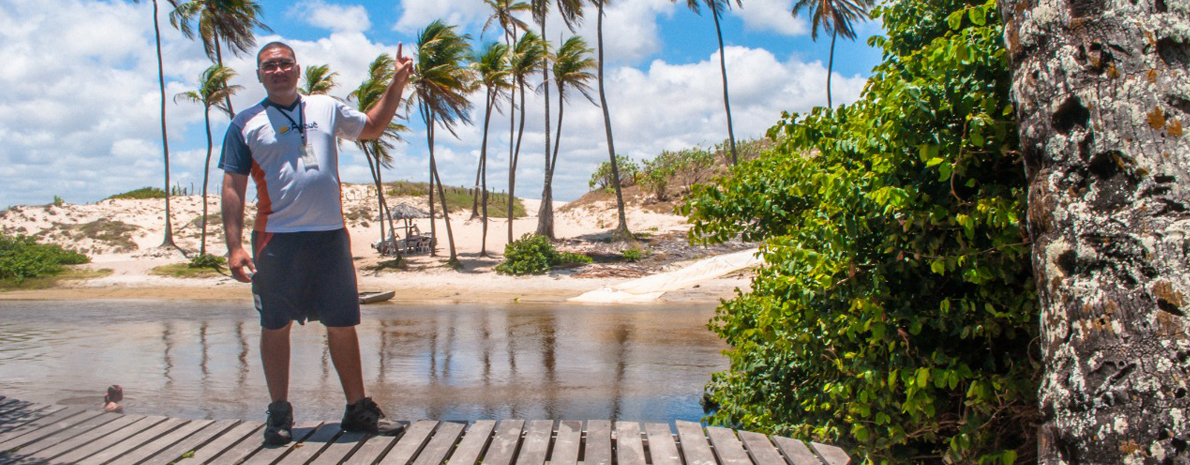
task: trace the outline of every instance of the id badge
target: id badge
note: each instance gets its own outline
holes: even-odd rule
[[[304,164],[306,169],[318,169],[318,161],[314,153],[312,146],[308,144],[303,144],[303,154],[301,158]]]

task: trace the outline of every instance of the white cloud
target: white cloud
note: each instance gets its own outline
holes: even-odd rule
[[[793,17],[791,13],[794,0],[747,0],[742,7],[733,4],[732,13],[740,17],[743,21],[746,29],[752,31],[768,31],[790,36],[803,35],[809,33],[809,26],[804,13],[798,17]]]
[[[656,19],[660,15],[671,16],[678,8],[669,0],[625,0],[616,2],[609,2],[605,9],[605,15],[603,22],[604,57],[609,65],[623,63],[632,64],[655,54],[661,49],[662,43]],[[577,32],[595,49],[597,42],[597,16],[595,8],[588,6],[585,11],[586,17]],[[560,18],[552,23],[557,28],[562,28]]]
[[[290,18],[299,19],[314,26],[337,32],[362,32],[370,29],[371,24],[367,10],[361,5],[347,5],[329,4],[322,0],[306,0],[293,5],[287,13]]]
[[[393,30],[412,35],[434,21],[441,19],[447,24],[466,27],[480,25],[491,15],[491,11],[483,0],[454,0],[450,1],[434,0],[403,0],[401,4],[402,10],[400,17],[394,25]]]

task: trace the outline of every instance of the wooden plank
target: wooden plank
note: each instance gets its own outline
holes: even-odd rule
[[[139,463],[143,465],[166,465],[182,459],[184,455],[192,454],[201,446],[240,423],[239,419],[217,421],[209,420],[202,420],[194,423],[206,422],[207,426],[201,428],[192,433],[187,435],[167,446],[148,456]],[[183,429],[179,428],[169,435],[174,435]]]
[[[681,449],[686,465],[718,465],[710,448],[706,437],[701,425],[698,423],[683,421],[676,421],[675,425],[678,431]]]
[[[148,459],[190,436],[196,434],[215,422],[212,420],[187,420],[185,423],[163,435],[146,442],[118,458],[120,463],[129,465],[138,464]]]
[[[547,458],[554,425],[553,420],[535,420],[529,422],[521,449],[516,460],[516,465],[544,465]]]
[[[850,456],[842,449],[837,447],[816,442],[811,442],[810,446],[828,465],[849,465],[851,461]]]
[[[779,450],[783,452],[788,461],[793,465],[823,465],[815,455],[802,441],[784,437],[774,436],[772,438]]]
[[[312,434],[301,442],[294,444],[291,451],[285,457],[283,463],[301,464],[305,464],[319,454],[324,449],[329,446],[342,431],[339,423],[328,423],[321,426]]]
[[[338,438],[323,451],[311,465],[336,465],[342,462],[358,447],[363,444],[368,435],[361,432],[350,432],[344,431]]]
[[[618,465],[646,465],[647,459],[644,452],[640,424],[636,422],[631,422],[617,421],[615,425],[616,431],[615,446],[617,462]]]
[[[197,449],[193,455],[183,463],[188,464],[204,464],[209,463],[226,451],[245,441],[251,442],[253,437],[260,438],[264,424],[260,422],[242,422],[217,438]]]
[[[381,459],[381,464],[392,465],[408,465],[418,453],[423,449],[437,425],[437,421],[422,420],[407,429],[406,433],[399,438],[375,437],[363,446],[360,451],[352,456],[348,463],[363,465],[369,465],[375,462],[377,457]],[[398,439],[395,444],[385,454],[385,449],[392,444],[394,439]],[[368,448],[367,455],[360,454],[366,446]],[[382,441],[371,444],[378,440]],[[375,458],[371,458],[375,453]]]
[[[65,429],[103,413],[102,411],[92,411],[88,412],[76,407],[70,407],[56,413],[30,422],[26,424],[0,436],[0,451],[9,451]]]
[[[75,463],[118,444],[127,439],[153,427],[167,420],[165,416],[151,416],[143,418],[129,426],[72,450],[54,458],[55,463]]]
[[[750,454],[752,458],[757,465],[787,465],[780,453],[766,435],[745,431],[739,431],[738,434],[746,449]]]
[[[292,432],[293,442],[283,446],[264,446],[262,437],[262,447],[258,448],[253,454],[244,461],[244,465],[269,465],[279,460],[295,448],[296,444],[302,443],[308,437],[315,433],[322,424],[322,421],[307,421],[294,425]]]
[[[611,425],[610,421],[604,420],[590,420],[587,422],[586,443],[584,453],[584,463],[587,465],[612,465],[611,431]]]
[[[413,465],[441,465],[445,460],[447,456],[453,449],[464,430],[466,424],[451,422],[440,422],[435,432],[433,437],[416,459]]]
[[[750,458],[732,429],[720,427],[706,427],[707,435],[714,448],[713,450],[721,465],[752,465]]]
[[[78,408],[58,408],[52,407],[38,412],[30,416],[24,421],[19,424],[15,424],[8,430],[0,434],[0,443],[8,443],[18,438],[23,435],[28,434],[41,428],[81,413],[84,411]],[[10,449],[10,448],[0,449],[1,452]]]
[[[171,418],[129,437],[80,461],[76,465],[101,465],[115,460],[117,463],[124,464],[119,458],[134,451],[139,447],[152,441],[187,423],[189,420]]]
[[[99,427],[74,436],[67,440],[51,443],[39,450],[34,450],[29,447],[14,455],[20,458],[20,463],[38,463],[48,460],[95,441],[108,435],[116,432],[143,419],[143,416],[132,416],[124,415]]]
[[[495,435],[492,440],[487,452],[484,457],[484,465],[510,465],[512,464],[519,445],[522,430],[524,426],[524,420],[503,420],[499,422]]]
[[[492,437],[492,433],[496,427],[496,422],[491,420],[480,420],[472,423],[467,430],[463,438],[447,463],[447,465],[476,465],[487,447]]]
[[[577,465],[578,461],[582,437],[582,423],[578,421],[573,421],[568,420],[561,421],[557,427],[553,450],[550,459],[551,465]]]
[[[121,417],[121,415],[101,412],[96,412],[88,418],[84,418],[86,414],[74,417],[70,420],[59,422],[18,438],[18,440],[24,442],[19,448],[18,454],[25,455],[47,448],[84,432],[92,430]],[[80,419],[80,421],[71,421],[75,419]],[[12,447],[5,447],[6,450]],[[5,462],[0,459],[0,463]]]
[[[682,465],[681,458],[672,432],[668,424],[662,423],[647,423],[645,427],[648,443],[648,449],[652,465]]]
[[[46,409],[51,407],[48,405],[41,405],[29,403],[25,403],[21,406],[0,414],[0,433],[3,433],[24,423],[34,418],[40,417]]]

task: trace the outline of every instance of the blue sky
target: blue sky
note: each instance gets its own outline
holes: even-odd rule
[[[81,0],[6,0],[0,11],[0,88],[0,192],[0,206],[43,204],[58,196],[71,203],[92,203],[119,192],[163,184],[157,72],[151,19],[152,2]],[[604,27],[608,96],[617,152],[636,159],[651,158],[661,151],[716,144],[726,138],[716,37],[709,11],[699,16],[667,0],[619,0],[608,7]],[[395,53],[398,41],[411,53],[418,29],[441,17],[477,39],[490,12],[481,0],[405,0],[398,2],[321,0],[263,1],[264,20],[274,31],[258,33],[258,43],[280,39],[295,47],[300,65],[327,64],[339,74],[340,87],[331,93],[343,97],[362,80],[368,63],[381,53]],[[825,85],[830,36],[820,31],[818,42],[810,40],[808,21],[788,14],[794,0],[745,0],[743,7],[730,11],[723,19],[735,133],[739,140],[761,137],[783,111],[803,112],[826,104]],[[173,101],[173,95],[195,88],[198,75],[209,65],[200,43],[183,38],[166,20],[168,1],[159,1],[168,102],[167,109],[172,182],[185,187],[201,185],[207,144],[201,106]],[[554,198],[571,201],[586,192],[589,175],[607,156],[600,109],[577,97],[567,105]],[[881,33],[878,22],[858,25],[859,40],[837,42],[832,83],[834,104],[855,101],[881,52],[866,46],[866,37]],[[517,196],[540,197],[544,145],[542,96],[529,95],[524,140],[517,172]],[[457,139],[440,135],[435,152],[445,184],[472,184],[482,133],[478,125],[459,128]],[[425,181],[428,161],[424,126],[415,113],[407,123],[413,130],[395,152],[396,164],[384,179]],[[489,187],[497,191],[507,190],[509,134],[507,116],[495,115],[489,143]],[[245,88],[232,99],[237,111],[258,102],[265,95],[255,79],[252,54],[224,59],[240,76],[232,82]],[[349,143],[341,151],[340,174],[344,182],[369,182],[367,163]],[[229,118],[212,112],[215,157]],[[547,34],[553,42],[569,34],[558,17],[549,19]],[[594,9],[590,10],[579,32],[595,47]],[[476,94],[473,120],[482,123],[482,97]],[[557,97],[551,94],[551,126],[556,129]],[[498,39],[500,32],[489,28],[484,40]],[[212,188],[223,174],[212,168]]]

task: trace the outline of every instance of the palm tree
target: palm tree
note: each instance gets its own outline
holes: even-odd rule
[[[856,35],[851,23],[855,20],[867,18],[867,7],[872,4],[873,0],[797,0],[792,10],[792,14],[796,17],[802,9],[807,9],[812,21],[812,40],[816,41],[819,27],[832,33],[832,39],[828,64],[827,89],[828,107],[833,107],[831,96],[831,75],[833,68],[833,53],[837,36],[841,35],[846,39],[854,40]]]
[[[728,90],[728,82],[725,61],[725,53],[720,22],[720,17],[724,9],[731,7],[731,0],[703,0],[712,13],[718,40],[725,109],[726,113],[732,164],[738,163],[737,157]],[[696,14],[700,14],[700,0],[687,0],[687,7]],[[736,5],[742,7],[741,0],[735,0]]]
[[[213,147],[213,140],[210,122],[210,109],[214,107],[224,112],[230,118],[234,115],[225,103],[230,95],[240,90],[243,86],[235,85],[229,86],[227,82],[237,74],[230,68],[216,64],[208,68],[202,73],[197,90],[176,94],[174,101],[185,100],[195,103],[201,103],[204,107],[204,117],[208,144],[204,168],[204,178],[202,186],[203,206],[200,246],[199,256],[206,255],[205,246],[208,213],[207,206],[207,187],[209,183],[210,164]]]
[[[600,102],[605,124],[605,131],[617,202],[618,225],[612,234],[612,239],[619,241],[633,241],[634,237],[628,229],[617,160],[614,145],[610,115],[607,104],[605,90],[603,40],[602,27],[606,0],[592,0],[597,8],[598,73],[598,86]]]
[[[553,76],[558,88],[559,106],[556,140],[552,156],[547,154],[542,203],[537,234],[553,239],[552,179],[555,171],[559,149],[564,109],[567,98],[566,92],[568,87],[578,91],[589,101],[594,104],[589,83],[596,76],[590,71],[597,66],[596,61],[590,56],[593,51],[581,37],[576,35],[569,38],[558,51],[554,57]]]
[[[546,236],[553,239],[553,216],[552,201],[545,201],[552,198],[552,188],[549,182],[547,174],[547,182],[543,184],[542,202],[539,209],[539,218],[537,234]],[[550,68],[547,63],[542,68],[542,86],[544,97],[544,131],[545,147],[544,154],[547,173],[549,173],[551,148],[550,129],[550,103],[549,94]],[[560,13],[566,26],[573,32],[582,18],[582,0],[556,0]],[[534,21],[538,23],[541,30],[540,34],[542,38],[546,38],[546,21],[550,4],[549,0],[531,0]]]
[[[504,39],[512,54],[515,54],[515,46],[518,41],[518,29],[528,31],[528,24],[514,15],[519,12],[530,11],[532,7],[529,3],[516,0],[485,0],[485,2],[493,11],[482,28],[481,35],[494,23],[498,23],[504,32]],[[510,164],[515,155],[514,141],[516,114],[515,92],[509,92],[509,156]],[[511,236],[511,224],[514,218],[513,213],[509,210],[508,217],[510,234],[509,243],[513,240]],[[511,203],[512,195],[508,195]]]
[[[545,65],[548,55],[545,42],[532,31],[527,31],[517,43],[509,59],[509,66],[512,78],[520,92],[521,109],[515,147],[510,161],[508,207],[508,239],[510,243],[514,240],[513,229],[513,209],[515,198],[515,174],[519,159],[519,153],[525,121],[524,115],[525,91],[526,82],[530,73]]]
[[[305,68],[304,77],[304,85],[298,88],[298,92],[304,95],[327,95],[332,89],[338,85],[334,78],[339,74],[336,72],[330,72],[329,65],[313,65]]]
[[[432,218],[434,209],[433,192],[436,183],[441,202],[450,248],[449,263],[453,266],[459,265],[449,219],[449,211],[445,198],[445,192],[436,168],[434,149],[435,128],[438,123],[454,135],[454,127],[460,120],[466,124],[470,124],[469,112],[471,104],[467,97],[476,87],[471,69],[461,64],[470,53],[468,42],[470,35],[459,35],[455,30],[455,26],[449,26],[437,19],[419,34],[416,64],[412,83],[419,110],[427,127],[427,140],[430,156],[430,209]],[[432,235],[435,229],[431,221]]]
[[[193,23],[197,23],[198,34],[201,38],[205,51],[209,58],[217,64],[222,65],[222,43],[226,45],[236,57],[243,52],[250,52],[255,46],[254,28],[259,28],[268,32],[273,31],[258,18],[263,17],[262,8],[255,0],[169,0],[175,8],[170,14],[170,23],[190,39],[195,38],[195,28]],[[228,98],[226,103],[229,110],[234,111]]]
[[[400,132],[408,132],[408,127],[391,122],[381,136],[370,140],[361,140],[354,142],[364,153],[377,190],[377,196],[380,232],[380,241],[385,241],[386,237],[395,237],[394,228],[384,195],[381,172],[382,168],[391,168],[393,160],[390,150],[394,149],[394,142],[403,141]],[[395,61],[391,55],[381,54],[369,66],[368,78],[363,81],[358,88],[350,93],[348,98],[356,101],[360,112],[366,112],[380,101],[393,77]],[[307,85],[309,89],[318,88],[317,83],[325,83],[331,79],[324,71],[314,74],[315,82],[311,82],[311,73],[309,68],[306,73]],[[385,227],[385,218],[388,218],[388,228]],[[326,79],[316,79],[323,75]]]
[[[509,48],[505,45],[493,42],[488,44],[473,56],[471,66],[477,74],[486,91],[485,104],[485,112],[481,153],[478,170],[482,175],[477,183],[479,187],[476,198],[482,197],[482,222],[481,257],[487,257],[486,248],[486,237],[488,229],[488,194],[486,180],[487,145],[489,130],[489,125],[493,109],[497,107],[500,94],[511,87],[510,79],[511,75],[508,64],[508,56]]]
[[[177,247],[172,237],[172,226],[171,221],[169,155],[168,140],[166,126],[166,100],[159,24],[157,20],[158,14],[158,1],[153,0],[153,15],[155,35],[159,77],[161,126],[164,158],[165,204],[165,218],[164,237],[162,247]],[[139,4],[139,0],[135,0]]]

